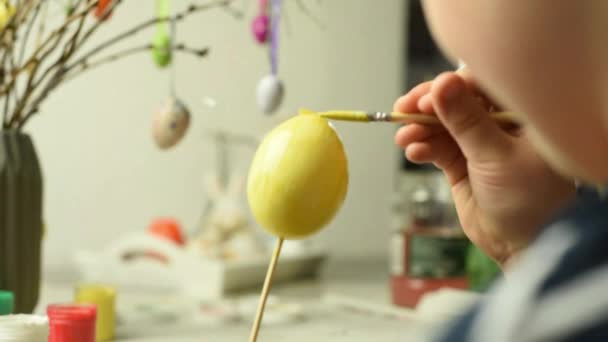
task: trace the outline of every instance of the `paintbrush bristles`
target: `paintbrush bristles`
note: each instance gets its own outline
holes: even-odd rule
[[[366,112],[358,111],[344,111],[337,110],[333,111],[328,111],[317,114],[327,119],[335,120],[350,121],[369,122],[370,119]]]

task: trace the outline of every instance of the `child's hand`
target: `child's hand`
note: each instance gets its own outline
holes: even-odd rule
[[[395,136],[396,143],[405,149],[407,158],[417,163],[433,163],[444,172],[452,188],[452,192],[462,226],[468,238],[504,267],[518,255],[538,233],[544,222],[574,194],[574,182],[557,176],[536,153],[528,141],[525,132],[505,132],[487,117],[487,108],[491,104],[484,98],[479,96],[472,83],[452,71],[439,76],[433,81],[420,84],[395,102],[394,111],[436,113],[445,127],[435,127],[413,124],[402,127]]]

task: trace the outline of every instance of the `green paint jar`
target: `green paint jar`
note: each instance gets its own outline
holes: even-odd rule
[[[13,313],[14,305],[14,297],[13,292],[0,290],[0,315],[9,315]]]
[[[481,292],[485,292],[499,275],[500,275],[501,271],[499,267],[491,258],[486,255],[478,248],[475,245],[471,244],[468,250],[467,257],[467,266],[466,264],[467,273],[471,290]]]

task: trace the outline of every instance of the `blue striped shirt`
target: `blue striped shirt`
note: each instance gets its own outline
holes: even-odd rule
[[[596,192],[581,188],[575,202],[548,224],[546,228],[505,279],[498,281],[483,300],[458,321],[454,323],[439,340],[450,342],[469,341],[473,342],[578,341],[592,342],[599,341],[608,341],[608,198],[599,196]]]

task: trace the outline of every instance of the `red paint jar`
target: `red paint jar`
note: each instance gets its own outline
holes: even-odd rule
[[[95,342],[95,328],[97,312],[96,306],[92,305],[68,304],[56,304],[47,306],[47,313],[49,320],[49,342]]]

